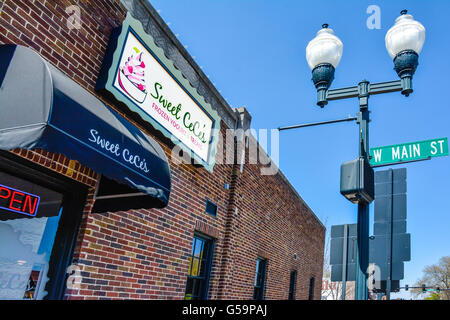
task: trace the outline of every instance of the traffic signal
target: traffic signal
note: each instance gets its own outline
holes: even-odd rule
[[[422,284],[422,293],[425,293],[426,291],[426,285],[424,284]]]
[[[437,294],[438,293],[440,293],[440,288],[438,286],[436,289]]]
[[[409,285],[406,284],[405,287],[405,291],[408,291],[409,289]]]

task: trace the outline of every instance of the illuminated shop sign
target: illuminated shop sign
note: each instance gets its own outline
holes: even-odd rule
[[[30,216],[36,216],[39,204],[40,198],[39,196],[35,195],[22,191],[6,186],[0,184],[0,209],[8,210],[9,211]]]
[[[220,125],[220,118],[212,108],[189,82],[165,55],[162,49],[155,44],[153,39],[149,34],[145,33],[140,22],[128,15],[121,28],[113,33],[104,61],[96,89],[112,93],[116,99],[123,103],[131,110],[139,114],[146,121],[161,132],[211,171],[214,163],[218,137],[214,135],[214,129],[218,130]]]

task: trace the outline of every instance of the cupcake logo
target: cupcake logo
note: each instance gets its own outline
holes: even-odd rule
[[[145,70],[146,66],[143,60],[143,53],[139,51],[135,46],[134,48],[136,55],[129,56],[127,60],[123,66],[119,68],[118,77],[118,82],[122,90],[129,96],[138,103],[142,103],[146,100],[147,92],[144,78],[145,76]]]

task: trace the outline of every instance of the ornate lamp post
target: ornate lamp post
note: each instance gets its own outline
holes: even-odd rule
[[[334,78],[335,69],[339,63],[343,52],[343,44],[339,38],[334,35],[333,29],[328,28],[328,24],[323,24],[322,29],[318,31],[316,37],[310,41],[306,49],[306,58],[309,66],[312,70],[312,79],[317,89],[318,96],[318,100],[317,104],[323,108],[327,103],[326,94]]]
[[[401,80],[403,89],[401,93],[407,96],[412,92],[412,78],[418,65],[418,55],[421,51],[425,40],[425,27],[417,21],[414,20],[412,15],[407,14],[407,10],[402,10],[400,16],[395,21],[394,26],[389,29],[386,35],[385,40],[386,48],[389,54],[394,61],[394,68]]]
[[[368,99],[372,95],[400,91],[403,95],[408,96],[413,92],[412,85],[412,78],[418,65],[418,56],[423,46],[425,39],[425,28],[403,9],[392,28],[387,32],[385,40],[387,51],[394,60],[394,68],[401,80],[372,84],[365,80],[361,81],[357,86],[328,90],[334,78],[334,72],[343,54],[343,43],[334,35],[334,31],[324,24],[314,39],[310,41],[306,48],[306,57],[308,64],[312,71],[312,79],[317,90],[317,103],[322,109],[329,101],[357,97],[360,109],[355,119],[359,122],[359,156],[369,163],[369,137],[368,126],[369,120]],[[356,278],[355,299],[360,300],[367,300],[368,296],[367,281],[369,226],[369,205],[372,200],[362,199],[351,202],[358,202],[358,247],[356,261]],[[388,281],[387,291],[390,291],[390,281]]]

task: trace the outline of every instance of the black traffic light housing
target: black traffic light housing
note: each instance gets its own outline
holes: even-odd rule
[[[425,293],[426,291],[426,285],[424,284],[422,284],[422,293]]]
[[[361,203],[370,204],[374,199],[374,171],[369,162],[365,157],[359,157],[358,159],[346,162],[341,165],[340,188],[340,193],[353,203]]]

